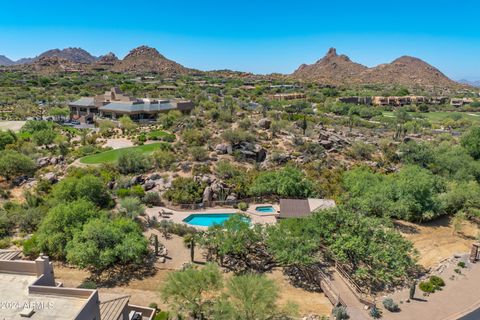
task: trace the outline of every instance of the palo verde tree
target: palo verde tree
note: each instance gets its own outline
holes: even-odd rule
[[[199,239],[199,243],[207,250],[209,258],[215,260],[219,265],[237,273],[240,273],[249,270],[253,270],[262,272],[271,269],[274,265],[272,257],[266,250],[265,237],[265,233],[263,227],[258,224],[251,227],[249,221],[240,215],[234,215],[221,225],[215,225],[209,228],[205,235]]]
[[[93,219],[86,223],[81,230],[77,230],[74,235],[72,240],[67,243],[66,250],[66,257],[67,261],[82,268],[86,268],[97,276],[110,267],[119,266],[124,267],[131,264],[141,263],[148,252],[148,241],[143,235],[139,226],[134,222],[128,219],[122,218],[111,220],[105,217],[97,219]]]
[[[182,317],[190,317],[194,319],[206,319],[210,308],[217,297],[218,293],[223,286],[223,280],[222,275],[218,267],[213,264],[207,264],[205,267],[200,269],[188,268],[182,271],[174,272],[169,274],[161,290],[161,296],[170,306],[176,314]]]

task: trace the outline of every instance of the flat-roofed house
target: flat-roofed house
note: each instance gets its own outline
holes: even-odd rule
[[[83,97],[69,104],[69,106],[72,118],[80,120],[82,122],[92,122],[94,115],[115,119],[124,115],[130,116],[134,120],[142,120],[155,119],[159,113],[166,112],[173,110],[178,110],[182,112],[189,112],[195,107],[191,101],[179,99],[142,99],[130,97],[123,94],[119,88],[115,87],[103,94],[92,97]]]
[[[350,97],[341,97],[337,98],[337,101],[343,103],[359,105],[371,105],[372,103],[372,97],[364,97],[356,96],[352,96]]]
[[[47,256],[41,256],[34,261],[16,260],[0,260],[0,300],[2,304],[0,311],[0,319],[17,320],[23,319],[42,320],[60,319],[77,320],[129,320],[134,319],[153,320],[156,311],[151,308],[129,305],[129,296],[102,297],[97,290],[74,288],[66,288],[60,283],[55,282],[53,267]]]
[[[278,219],[293,218],[300,218],[308,216],[315,211],[327,209],[335,207],[335,201],[328,199],[318,199],[310,198],[308,199],[280,199],[280,211]]]
[[[306,94],[302,93],[279,93],[271,96],[272,99],[275,100],[291,100],[304,99],[306,98]]]

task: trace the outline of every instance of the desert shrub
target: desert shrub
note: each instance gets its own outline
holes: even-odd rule
[[[9,180],[12,178],[22,175],[28,175],[34,172],[36,168],[36,166],[32,159],[16,151],[10,150],[5,150],[0,153],[0,176],[2,176]]]
[[[420,290],[427,293],[434,293],[435,291],[435,286],[429,281],[421,281],[419,285]]]
[[[375,306],[373,306],[370,310],[370,315],[373,319],[377,319],[381,318],[382,314],[380,310]]]
[[[182,237],[188,234],[193,234],[197,232],[197,230],[193,227],[191,227],[185,224],[175,223],[173,221],[167,220],[162,220],[158,223],[157,228],[161,230],[165,230],[169,233],[177,235]]]
[[[145,195],[145,191],[143,189],[140,185],[136,185],[129,188],[121,188],[116,191],[116,195],[120,198],[130,197],[138,197],[140,198],[144,196]]]
[[[352,145],[348,151],[348,153],[352,158],[362,160],[370,160],[371,158],[372,153],[374,152],[375,148],[373,145],[362,142],[359,141],[352,144]]]
[[[201,202],[204,188],[204,186],[200,183],[191,178],[179,177],[172,181],[172,185],[164,194],[165,198],[170,201],[176,204],[186,204],[197,203]]]
[[[238,209],[240,209],[242,211],[246,211],[248,208],[248,204],[244,202],[240,202],[239,204],[238,202]]]
[[[397,303],[396,304],[392,298],[387,298],[383,300],[383,305],[385,309],[391,312],[397,312],[399,311],[399,307]]]
[[[215,171],[218,176],[223,179],[228,179],[232,178],[240,173],[240,170],[229,162],[229,161],[225,160],[221,160],[217,162],[216,166]]]
[[[151,302],[148,306],[149,308],[158,309],[158,304],[154,302]]]
[[[429,280],[431,284],[436,288],[434,289],[439,289],[441,287],[445,286],[445,282],[444,281],[441,277],[437,276],[431,276]]]
[[[350,318],[345,307],[341,306],[337,306],[333,309],[332,313],[335,320],[345,320]]]
[[[203,175],[212,173],[211,172],[210,165],[205,163],[200,163],[202,164],[194,164],[192,168],[192,175],[195,176]]]
[[[205,144],[208,140],[210,136],[210,133],[206,130],[188,129],[187,128],[182,135],[182,141],[184,141],[187,145],[192,146],[201,146]]]
[[[141,152],[137,150],[127,150],[118,157],[117,167],[120,173],[124,174],[139,173],[145,172],[146,170],[150,168],[150,162],[147,156]]]
[[[162,312],[157,313],[154,319],[155,320],[166,320],[170,319],[169,313],[165,311],[160,311]]]
[[[5,249],[10,247],[11,245],[11,238],[7,237],[0,239],[0,249]]]
[[[149,132],[146,136],[148,140],[158,140],[167,142],[171,142],[175,141],[175,135],[173,134],[162,131],[151,131],[153,132]]]
[[[156,192],[149,192],[147,193],[146,193],[142,200],[147,206],[157,206],[161,205],[161,200],[160,195]]]
[[[464,261],[459,261],[461,262],[458,262],[457,266],[461,268],[465,268],[466,266]]]
[[[208,159],[208,153],[206,149],[200,146],[194,146],[190,148],[189,147],[189,152],[192,157],[193,160],[196,161],[204,161]]]
[[[255,141],[255,137],[247,131],[239,129],[235,129],[237,130],[227,130],[223,132],[222,137],[224,140],[232,144],[238,144],[244,142],[251,142]]]
[[[176,159],[175,155],[170,151],[166,150],[156,150],[152,155],[153,160],[155,167],[161,169],[165,170],[169,170],[171,167],[173,163],[175,163]]]
[[[55,202],[65,202],[70,203],[75,200],[84,199],[92,202],[100,207],[108,207],[112,206],[112,200],[102,179],[91,174],[87,174],[78,178],[75,176],[70,176],[64,179],[54,186],[52,189],[51,195]]]
[[[298,168],[291,166],[287,166],[282,169],[274,171],[265,171],[258,175],[251,185],[250,190],[251,193],[256,196],[265,196],[274,195],[282,197],[301,198],[309,197],[314,195],[314,186],[311,180]]]
[[[90,280],[84,280],[79,286],[79,288],[86,289],[97,289],[97,285],[94,281]]]

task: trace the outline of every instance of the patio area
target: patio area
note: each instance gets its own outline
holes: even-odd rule
[[[184,220],[192,214],[200,215],[225,214],[230,214],[243,213],[248,217],[253,224],[269,224],[276,223],[276,213],[266,214],[254,211],[256,207],[261,205],[252,205],[244,212],[234,208],[222,207],[204,209],[190,210],[175,210],[165,207],[152,207],[146,209],[146,213],[150,219],[157,219],[158,221],[167,220],[177,223],[185,224],[203,230],[207,228],[207,227],[188,224]]]

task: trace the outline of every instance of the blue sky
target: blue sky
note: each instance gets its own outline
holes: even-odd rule
[[[313,63],[324,55],[329,47],[336,47],[338,52],[347,54],[352,60],[370,66],[391,61],[402,55],[417,56],[437,67],[452,78],[480,79],[480,27],[477,22],[480,11],[480,2],[471,0],[437,1],[408,0],[400,1],[376,0],[282,1],[259,0],[229,1],[145,1],[101,0],[65,1],[51,0],[47,1],[10,1],[0,4],[0,53],[13,59],[34,56],[50,48],[81,47],[96,55],[112,51],[122,58],[132,48],[144,44],[155,47],[166,56],[187,66],[204,70],[221,69],[225,68],[260,73],[280,72],[285,73],[291,72],[302,63]]]

